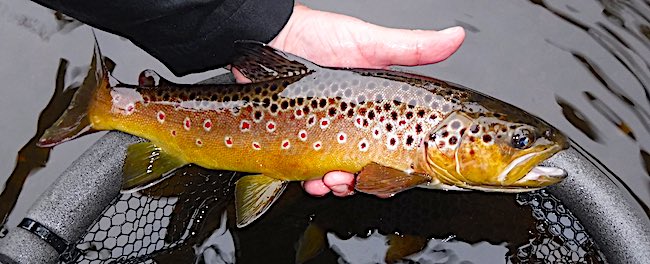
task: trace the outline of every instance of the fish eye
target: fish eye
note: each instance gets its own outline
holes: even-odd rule
[[[512,146],[515,148],[520,149],[524,149],[528,148],[532,145],[535,140],[534,135],[529,129],[523,128],[522,128],[515,130],[515,131],[512,136]]]

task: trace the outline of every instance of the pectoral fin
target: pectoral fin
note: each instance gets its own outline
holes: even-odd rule
[[[415,173],[410,174],[403,171],[373,163],[371,163],[363,168],[358,175],[355,189],[361,192],[378,195],[391,195],[417,186],[421,184],[429,182],[432,179],[427,175]]]
[[[171,155],[151,142],[143,142],[130,145],[127,150],[127,155],[123,169],[123,182],[122,189],[126,192],[134,192],[152,186],[168,177],[174,170],[188,164],[178,158]]]
[[[261,174],[259,175],[252,175],[243,177],[237,181],[235,192],[236,197],[235,202],[237,223],[237,227],[244,227],[260,217],[277,199],[284,190],[288,182],[272,178]]]

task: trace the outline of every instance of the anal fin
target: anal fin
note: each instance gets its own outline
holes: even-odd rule
[[[252,175],[243,177],[237,181],[235,191],[235,202],[237,223],[237,227],[244,227],[259,218],[277,199],[287,186],[287,181],[278,180],[261,174],[257,175]]]
[[[171,172],[187,164],[187,163],[178,158],[171,155],[151,142],[143,142],[130,145],[127,150],[127,155],[123,169],[123,181],[122,190],[128,192],[134,192],[154,185],[169,176]]]
[[[376,163],[372,163],[366,166],[358,173],[355,189],[361,192],[377,195],[391,195],[417,186],[428,182],[432,179],[428,175],[416,173],[409,173],[392,168],[380,165]]]

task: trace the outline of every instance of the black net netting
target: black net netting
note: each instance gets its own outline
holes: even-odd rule
[[[469,243],[485,241],[495,244],[506,241],[509,249],[503,260],[508,263],[605,263],[605,259],[580,223],[560,201],[545,191],[503,196],[488,194],[462,194],[412,190],[392,199],[385,200],[361,195],[344,199],[330,198],[316,199],[302,195],[299,187],[285,193],[265,217],[243,231],[231,226],[233,184],[239,175],[231,172],[210,172],[191,166],[158,185],[137,194],[122,194],[104,211],[74,248],[78,255],[61,263],[228,263],[293,262],[298,241],[310,224],[318,224],[324,229],[330,229],[344,237],[362,236],[374,227],[387,233],[398,230],[431,239],[453,236]],[[314,255],[316,259],[309,263],[325,263],[336,262],[335,251],[326,250]],[[423,219],[448,219],[453,218],[468,220],[436,221],[435,225],[422,225]],[[431,212],[407,209],[411,205],[432,207]],[[505,230],[518,234],[493,240],[489,237],[499,236]],[[352,222],[365,228],[339,227],[343,222]],[[483,225],[473,226],[480,222],[496,229],[487,231]],[[278,255],[292,255],[283,260],[274,259]],[[468,207],[446,211],[440,208]],[[437,203],[433,207],[422,203]],[[319,208],[329,208],[324,213]],[[485,239],[472,237],[483,235]],[[483,203],[473,203],[480,199]],[[454,212],[463,216],[453,216]],[[503,228],[499,224],[510,225]],[[218,241],[220,237],[227,240]]]

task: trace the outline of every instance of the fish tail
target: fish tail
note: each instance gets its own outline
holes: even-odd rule
[[[109,75],[96,41],[94,51],[89,71],[82,84],[75,93],[68,107],[55,123],[49,128],[44,133],[37,144],[40,147],[52,147],[75,138],[101,130],[94,127],[90,117],[93,110],[101,105],[96,103],[110,93]]]

